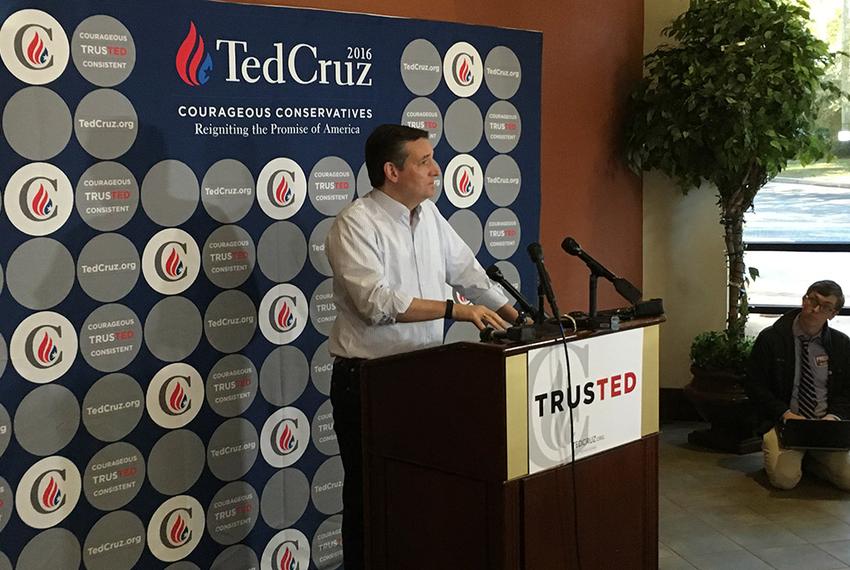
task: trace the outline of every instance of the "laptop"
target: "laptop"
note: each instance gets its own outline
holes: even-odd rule
[[[778,431],[781,444],[784,448],[795,449],[828,450],[833,451],[850,450],[850,421],[810,420],[788,420],[780,425]]]

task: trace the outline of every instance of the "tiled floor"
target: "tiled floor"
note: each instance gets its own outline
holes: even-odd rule
[[[675,423],[662,425],[660,460],[660,526],[659,567],[663,570],[686,569],[721,570],[780,569],[821,570],[850,568],[850,493],[839,491],[830,484],[806,475],[797,488],[791,491],[778,491],[770,487],[762,469],[760,453],[740,456],[713,452],[690,446],[687,442],[687,434],[702,424]]]

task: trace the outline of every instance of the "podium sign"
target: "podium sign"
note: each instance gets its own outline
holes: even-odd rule
[[[569,356],[572,390],[568,390],[566,359],[564,345],[558,344],[528,351],[528,473],[533,474],[571,461],[570,422],[571,407],[577,460],[641,439],[643,353],[644,329],[640,328],[582,340],[573,340],[567,344]]]

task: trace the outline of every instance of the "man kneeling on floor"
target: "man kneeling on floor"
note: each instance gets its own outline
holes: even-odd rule
[[[814,282],[802,298],[802,308],[788,312],[758,335],[748,363],[745,384],[747,393],[756,406],[759,418],[759,433],[763,433],[764,466],[771,485],[781,489],[792,489],[801,480],[803,459],[807,454],[806,467],[819,476],[846,490],[850,490],[850,454],[846,451],[824,451],[787,449],[781,446],[776,427],[788,419],[831,420],[850,420],[850,340],[847,335],[828,326],[829,322],[845,304],[841,287],[831,280]]]

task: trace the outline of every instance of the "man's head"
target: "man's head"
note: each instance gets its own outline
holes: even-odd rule
[[[836,282],[829,280],[821,280],[810,285],[802,300],[802,309],[800,318],[803,322],[804,327],[813,330],[822,328],[825,323],[836,315],[844,305],[844,296],[841,288]]]
[[[433,150],[428,140],[428,132],[400,125],[385,124],[378,127],[368,137],[365,147],[365,160],[370,181],[373,187],[381,189],[399,201],[412,208],[425,199],[432,197],[435,191],[434,182],[439,174],[439,169],[433,159]]]

